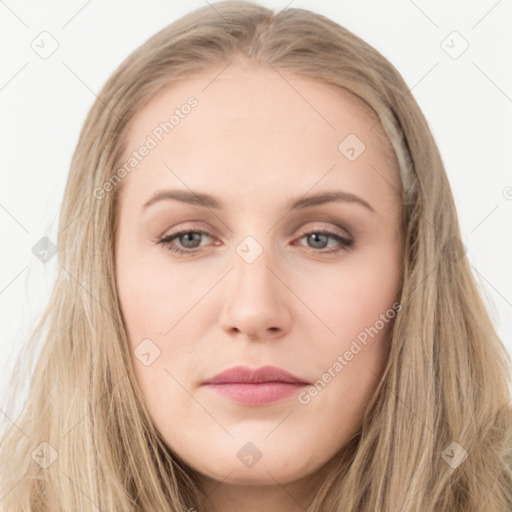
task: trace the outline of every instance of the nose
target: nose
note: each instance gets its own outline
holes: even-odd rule
[[[289,333],[291,322],[290,302],[293,298],[293,294],[286,286],[284,277],[280,276],[277,267],[270,262],[265,251],[252,263],[247,262],[234,253],[234,268],[228,277],[229,285],[226,290],[225,303],[220,316],[221,328],[230,335],[242,338],[258,339],[279,338]]]

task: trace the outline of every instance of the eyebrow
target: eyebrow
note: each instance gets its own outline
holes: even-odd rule
[[[195,192],[184,190],[161,190],[154,193],[144,205],[140,209],[145,210],[150,206],[157,202],[164,200],[176,200],[188,204],[213,209],[222,209],[221,201],[217,197],[205,193]],[[294,201],[289,206],[289,210],[299,210],[331,202],[345,202],[358,204],[376,213],[373,207],[366,201],[360,197],[345,191],[337,190],[335,191],[329,191],[307,196]]]

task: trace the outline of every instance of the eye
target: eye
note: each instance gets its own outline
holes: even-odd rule
[[[346,251],[353,245],[353,240],[346,238],[335,232],[329,230],[322,229],[318,230],[310,231],[303,235],[300,239],[306,238],[307,242],[313,244],[312,249],[324,249],[327,245],[329,239],[333,240],[339,245],[326,251],[321,251],[321,253],[328,254],[337,253],[342,251]]]
[[[333,231],[322,229],[307,232],[302,235],[299,240],[306,238],[307,242],[313,244],[309,249],[316,253],[325,254],[331,254],[346,251],[353,245],[353,240],[345,238],[338,233]],[[207,231],[200,229],[190,229],[179,231],[163,237],[159,238],[157,242],[171,251],[183,255],[187,255],[199,252],[197,249],[201,246],[201,237],[204,235],[212,239],[212,236]],[[320,251],[319,249],[326,249],[329,239],[334,240],[336,244],[334,248],[327,250]],[[185,248],[179,248],[174,241],[176,240]]]
[[[193,230],[182,230],[167,236],[161,237],[157,243],[161,244],[168,249],[179,254],[189,254],[193,252],[199,252],[194,250],[195,249],[200,246],[200,240],[202,235],[210,236],[209,232],[199,229],[195,229]],[[185,245],[185,249],[181,249],[172,243],[176,239]]]

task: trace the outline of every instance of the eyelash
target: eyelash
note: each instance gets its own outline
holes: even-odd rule
[[[197,249],[184,250],[172,245],[172,241],[182,235],[193,233],[200,233],[212,237],[207,231],[200,229],[185,229],[158,239],[157,243],[171,251],[183,255],[191,255],[200,251]],[[338,249],[324,250],[317,250],[313,248],[308,248],[313,252],[323,254],[336,254],[343,251],[348,251],[353,244],[353,240],[349,240],[344,238],[332,231],[321,229],[317,230],[313,230],[305,233],[299,238],[299,240],[310,234],[322,234],[334,239],[342,245],[342,247]]]

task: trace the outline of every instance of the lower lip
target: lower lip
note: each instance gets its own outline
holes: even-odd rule
[[[266,382],[264,383],[233,383],[207,384],[208,388],[233,400],[241,404],[256,406],[269,404],[290,396],[296,393],[302,388],[308,386],[308,384],[298,383],[276,382]]]

